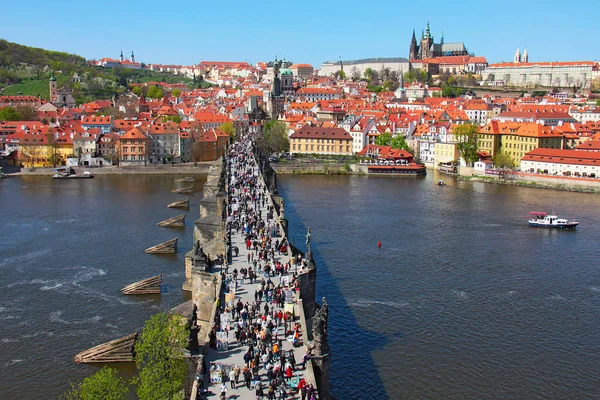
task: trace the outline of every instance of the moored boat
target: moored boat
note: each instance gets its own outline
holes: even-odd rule
[[[576,228],[579,223],[578,221],[570,220],[564,218],[560,218],[555,215],[549,215],[544,212],[530,212],[529,225],[533,227],[557,228],[566,229],[572,229]]]
[[[85,179],[94,178],[94,176],[90,171],[85,171],[82,173],[76,173],[72,167],[61,167],[56,169],[56,173],[53,175],[53,179]]]
[[[388,163],[390,164],[380,163],[375,164],[367,164],[368,172],[370,174],[383,174],[406,175],[426,175],[426,169],[425,165],[416,163],[400,164]]]

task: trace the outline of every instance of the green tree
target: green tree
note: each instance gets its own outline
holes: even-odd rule
[[[182,391],[187,368],[183,356],[183,351],[187,343],[187,334],[185,326],[185,321],[164,312],[152,316],[146,323],[140,338],[136,344],[136,363],[139,373],[137,395],[140,400],[157,400],[172,399]]]
[[[364,76],[367,80],[371,80],[373,76],[373,70],[370,68],[366,68],[366,70],[364,72]]]
[[[379,135],[376,139],[375,144],[381,146],[390,146],[394,149],[398,149],[405,150],[411,152],[410,146],[406,142],[405,137],[401,135],[392,136],[392,134],[387,132]]]
[[[182,117],[180,116],[163,116],[162,118],[163,122],[167,122],[170,121],[174,122],[178,124],[181,123],[182,119]]]
[[[391,146],[392,140],[392,135],[389,133],[383,133],[378,136],[375,141],[375,144],[379,146]]]
[[[95,400],[99,399],[110,400],[127,400],[129,393],[128,385],[118,374],[114,368],[104,367],[94,374],[84,379],[82,383],[73,384],[68,392],[64,393],[60,398],[62,400]]]
[[[411,69],[411,70],[405,73],[403,77],[404,78],[404,82],[408,83],[419,82],[424,84],[427,83],[429,78],[427,73],[423,70],[419,69]]]
[[[289,140],[287,124],[280,121],[275,120],[266,122],[263,127],[263,135],[258,139],[257,144],[259,150],[263,155],[268,156],[272,154],[289,150]]]
[[[596,106],[600,106],[600,99],[597,99],[596,102]]]
[[[38,119],[36,110],[34,108],[27,106],[16,106],[15,110],[19,116],[20,120],[33,121]]]
[[[412,149],[410,147],[407,143],[405,137],[402,135],[396,135],[396,136],[392,138],[391,146],[395,149],[405,150],[406,151],[411,152]]]
[[[135,95],[140,96],[141,96],[142,92],[142,88],[140,86],[136,86],[134,87],[133,87],[132,91]]]
[[[512,159],[507,153],[503,152],[499,152],[493,157],[494,165],[498,168],[513,168],[514,164]]]
[[[6,107],[4,108],[0,108],[0,120],[3,121],[16,121],[21,119],[20,115],[14,108],[10,107]]]
[[[152,98],[159,99],[157,98],[162,98],[164,94],[162,89],[159,87],[155,86],[152,86],[148,87],[146,94],[147,97]]]
[[[346,78],[346,74],[343,70],[339,70],[335,72],[334,75],[336,78],[337,79],[345,80]]]
[[[171,95],[175,97],[179,97],[181,93],[181,90],[179,89],[174,89],[173,91],[172,89]]]
[[[446,84],[442,84],[442,97],[445,97],[452,98],[461,96],[463,94],[463,90],[461,88],[455,87]]]
[[[234,140],[236,135],[236,130],[232,122],[225,122],[227,123],[223,123],[220,127],[221,130],[226,133],[230,136],[231,140]]]
[[[478,133],[478,126],[471,124],[461,124],[463,125],[458,125],[454,128],[453,133],[457,141],[457,147],[467,166],[472,166],[478,159],[478,143],[477,139]]]

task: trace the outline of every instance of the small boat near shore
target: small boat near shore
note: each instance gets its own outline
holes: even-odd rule
[[[560,218],[555,215],[549,215],[544,212],[530,212],[529,217],[529,226],[534,227],[554,228],[565,229],[572,229],[576,228],[579,223],[578,221],[570,220],[564,218]]]
[[[90,171],[85,171],[82,173],[76,173],[72,167],[61,167],[56,169],[56,173],[53,175],[53,179],[85,179],[94,178],[94,176]]]

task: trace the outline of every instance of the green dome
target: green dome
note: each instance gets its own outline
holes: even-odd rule
[[[282,75],[287,74],[292,75],[292,71],[288,68],[284,68],[280,70],[280,74]]]

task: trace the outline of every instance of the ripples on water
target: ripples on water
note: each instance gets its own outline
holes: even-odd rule
[[[177,176],[110,177],[102,176],[90,181],[55,182],[46,177],[13,178],[0,181],[0,220],[4,229],[0,245],[0,366],[0,399],[5,400],[55,398],[69,387],[69,381],[80,379],[96,371],[98,367],[74,364],[73,357],[76,353],[97,344],[141,330],[146,319],[152,314],[179,304],[184,298],[181,288],[184,278],[183,253],[192,247],[192,221],[198,218],[200,193],[193,194],[187,220],[189,225],[182,229],[158,228],[155,223],[182,212],[166,208],[167,204],[183,196],[169,193]],[[166,292],[160,296],[121,296],[120,289],[129,283],[162,273]],[[143,254],[144,248],[178,236],[180,251],[176,256],[156,256]],[[126,378],[135,372],[131,365],[118,365]],[[197,190],[205,177],[198,177]]]
[[[319,268],[318,297],[326,296],[331,307],[332,387],[338,398],[375,398],[412,399],[600,398],[599,334],[600,277],[597,260],[600,214],[597,207],[599,196],[592,195],[459,182],[430,174],[426,179],[317,176],[280,176],[278,180],[286,203],[286,212],[295,243],[303,243],[304,228],[310,225]],[[547,211],[582,220],[577,231],[536,230],[525,225],[529,211]],[[442,178],[450,185],[440,188],[434,182]],[[377,249],[377,241],[383,241],[382,250]]]

